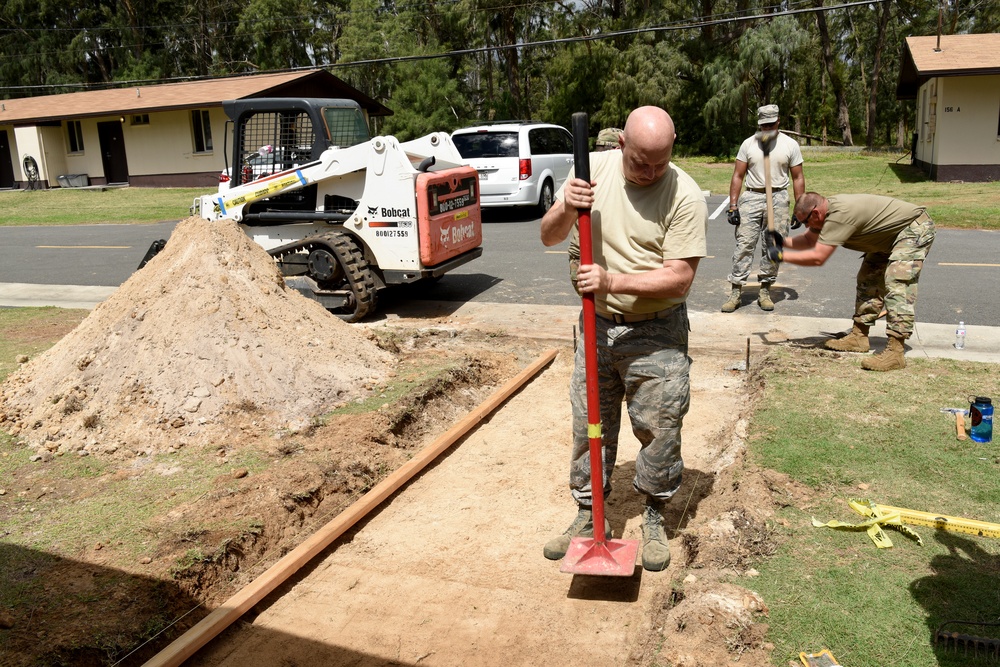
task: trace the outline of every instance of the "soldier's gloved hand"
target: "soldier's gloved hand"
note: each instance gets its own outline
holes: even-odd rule
[[[773,261],[781,262],[783,258],[783,248],[784,238],[780,233],[773,231],[764,232],[767,256]]]
[[[802,226],[802,223],[796,218],[794,214],[792,214],[790,220],[790,226],[789,224],[791,230],[795,230]]]
[[[727,214],[727,219],[728,223],[735,226],[739,226],[741,222],[740,212],[739,212],[738,208],[730,208]]]

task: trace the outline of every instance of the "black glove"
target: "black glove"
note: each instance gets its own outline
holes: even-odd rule
[[[790,220],[790,229],[795,230],[802,226],[802,222],[797,219],[793,213]]]
[[[728,223],[735,226],[739,226],[741,223],[741,219],[740,215],[739,210],[735,208],[731,208],[727,214],[727,219]]]
[[[783,260],[783,248],[784,238],[780,233],[773,231],[766,231],[764,235],[765,236],[766,252],[769,259],[779,262]]]

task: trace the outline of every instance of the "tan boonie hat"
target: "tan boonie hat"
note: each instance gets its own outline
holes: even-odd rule
[[[617,147],[619,143],[619,137],[623,130],[616,128],[604,128],[597,134],[596,145],[598,148],[603,147]]]
[[[774,104],[762,106],[758,108],[758,124],[760,125],[773,123],[779,120],[779,110],[778,106]]]

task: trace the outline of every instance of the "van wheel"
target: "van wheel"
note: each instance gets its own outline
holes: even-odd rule
[[[544,215],[553,204],[554,202],[554,194],[553,185],[550,180],[546,180],[543,184],[538,203],[539,214]]]

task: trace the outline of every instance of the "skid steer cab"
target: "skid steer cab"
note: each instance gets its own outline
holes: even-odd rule
[[[233,121],[233,165],[239,165],[214,193],[194,199],[192,213],[210,220],[234,219],[252,239],[274,256],[288,286],[315,300],[341,318],[352,323],[375,311],[379,292],[386,287],[437,278],[483,254],[478,173],[464,164],[448,133],[438,132],[403,143],[390,135],[370,138],[362,111],[354,101],[308,99],[248,100],[223,104]]]

